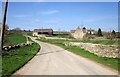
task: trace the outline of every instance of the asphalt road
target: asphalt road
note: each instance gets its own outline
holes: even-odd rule
[[[30,61],[24,66],[21,69],[14,73],[14,75],[118,75],[117,71],[116,71],[112,69],[95,62],[90,60],[74,54],[57,46],[50,44],[41,42],[34,40],[35,41],[41,45],[41,49],[34,58]]]

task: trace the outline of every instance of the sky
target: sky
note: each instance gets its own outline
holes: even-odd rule
[[[76,29],[78,26],[82,28],[82,27],[86,27],[88,29],[92,28],[93,29],[98,30],[96,29],[100,28],[104,31],[110,31],[114,29],[116,32],[118,29],[118,3],[116,2],[9,2],[8,6],[7,17],[7,23],[10,29],[17,28],[25,29],[26,30],[30,30],[43,28],[51,28],[56,31],[58,30],[61,31],[69,31],[73,29]],[[2,5],[3,7],[3,4]]]
[[[119,2],[119,0],[7,0],[10,2]],[[0,0],[0,1],[4,2],[6,0]]]

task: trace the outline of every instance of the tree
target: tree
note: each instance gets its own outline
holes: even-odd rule
[[[116,37],[116,32],[113,30],[111,34],[111,37],[114,38]]]
[[[86,30],[85,26],[84,28],[83,26],[83,30]]]
[[[99,27],[97,34],[98,38],[99,37],[103,36],[102,33],[101,29]]]
[[[115,35],[116,35],[116,33],[113,29],[112,34]]]
[[[8,34],[9,30],[8,32],[9,26],[7,25],[5,25],[5,34]]]
[[[23,31],[19,28],[15,28],[10,31],[14,33],[19,33]]]
[[[20,28],[16,28],[12,30],[21,31],[21,29]]]
[[[92,35],[91,31],[90,30],[90,35]]]
[[[8,32],[9,27],[6,23],[5,28],[5,30],[4,31],[6,35]],[[0,24],[0,33],[1,31],[1,22]]]

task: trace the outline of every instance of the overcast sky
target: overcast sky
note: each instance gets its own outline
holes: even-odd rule
[[[107,31],[113,30],[113,29],[117,31],[118,27],[118,3],[116,2],[9,2],[7,16],[7,23],[11,29],[14,28],[18,27],[22,29],[28,29],[32,30],[38,28],[51,28],[55,30],[69,31],[72,29],[74,29],[79,26],[80,27],[86,27],[88,30],[89,28],[96,29],[101,28],[102,30]]]

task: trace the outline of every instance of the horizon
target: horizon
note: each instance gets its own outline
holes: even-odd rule
[[[116,30],[114,31],[118,32],[118,2],[9,2],[8,6],[7,17],[7,21],[6,21],[10,29],[17,28],[19,28],[23,30],[30,30],[44,28],[51,28],[55,31],[69,31],[75,29],[79,26],[80,28],[85,27],[87,28],[85,29],[93,29],[98,30],[98,28],[101,28],[102,31],[109,31]],[[2,5],[3,7],[3,2]],[[1,18],[0,20],[2,20]]]

